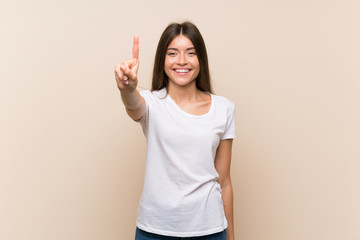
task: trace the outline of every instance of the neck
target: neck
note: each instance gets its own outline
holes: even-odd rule
[[[194,81],[193,84],[190,84],[185,86],[181,86],[173,84],[169,84],[168,89],[168,93],[172,99],[176,101],[176,102],[189,101],[190,101],[197,97],[199,93],[199,91],[196,87],[196,85]]]

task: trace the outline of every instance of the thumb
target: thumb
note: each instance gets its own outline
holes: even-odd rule
[[[139,63],[138,65],[138,60],[136,59],[132,59],[129,64],[128,68],[125,72],[126,75],[132,80],[138,79],[137,78],[137,74]]]

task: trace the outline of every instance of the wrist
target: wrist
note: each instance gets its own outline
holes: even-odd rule
[[[136,91],[136,87],[132,88],[134,87],[129,86],[128,87],[121,89],[119,89],[122,96],[123,95],[131,95],[135,93]]]

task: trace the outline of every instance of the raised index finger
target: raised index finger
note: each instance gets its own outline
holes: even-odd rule
[[[133,47],[133,59],[138,59],[139,53],[139,39],[138,35],[136,35],[134,36]]]

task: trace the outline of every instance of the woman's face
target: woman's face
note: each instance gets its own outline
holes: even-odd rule
[[[194,81],[199,74],[200,70],[199,61],[193,44],[190,39],[183,35],[179,35],[172,40],[167,49],[165,60],[165,72],[169,79],[169,84],[175,84],[181,86],[185,86],[196,82]]]

